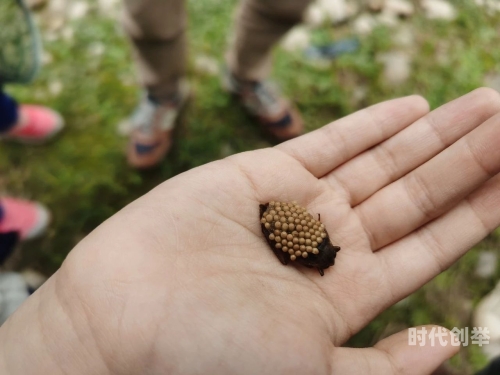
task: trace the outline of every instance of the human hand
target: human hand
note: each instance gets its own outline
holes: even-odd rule
[[[451,346],[409,346],[406,331],[389,337],[370,349],[342,348],[342,344],[380,313],[440,273],[500,224],[500,211],[491,209],[500,205],[500,96],[491,90],[479,89],[428,114],[428,104],[417,96],[388,101],[358,112],[304,136],[270,149],[242,153],[192,170],[169,180],[125,208],[84,239],[70,254],[59,271],[0,329],[0,373],[4,374],[310,374],[428,374],[459,349]],[[259,204],[273,200],[297,201],[312,213],[319,213],[334,244],[342,247],[335,264],[321,277],[316,270],[297,266],[282,266],[268,246],[260,230]]]

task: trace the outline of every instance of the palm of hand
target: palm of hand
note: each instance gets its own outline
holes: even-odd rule
[[[489,140],[494,134],[500,137],[500,129],[489,118],[500,110],[499,100],[488,91],[479,91],[428,114],[426,102],[414,97],[384,103],[353,115],[306,136],[274,148],[242,154],[195,169],[167,182],[126,208],[80,243],[44,291],[55,290],[64,316],[68,317],[76,336],[89,337],[90,349],[100,366],[112,373],[159,373],[275,374],[284,373],[353,374],[428,373],[457,349],[446,347],[431,351],[406,347],[406,335],[397,335],[366,351],[338,347],[387,307],[414,291],[450,264],[499,224],[500,215],[486,212],[486,205],[500,201],[499,188],[500,153]],[[342,247],[334,267],[327,269],[321,278],[316,270],[298,266],[282,266],[267,245],[260,229],[259,204],[273,200],[297,201],[311,212],[320,214],[334,244]],[[461,136],[484,153],[463,151]],[[468,173],[469,179],[464,180],[458,164]],[[466,115],[473,109],[477,115]]]

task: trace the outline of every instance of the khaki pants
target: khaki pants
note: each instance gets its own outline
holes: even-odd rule
[[[186,73],[186,12],[184,0],[124,0],[126,7],[124,26],[134,45],[134,52],[142,82],[152,97],[161,97],[168,96],[175,92],[180,77]],[[268,76],[271,66],[271,48],[288,30],[301,21],[303,12],[312,0],[242,0],[237,15],[234,41],[227,54],[228,69],[237,77],[243,80],[260,80]]]

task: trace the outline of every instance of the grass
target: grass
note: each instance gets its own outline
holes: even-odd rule
[[[250,120],[221,90],[218,78],[196,71],[191,63],[189,75],[196,94],[180,120],[175,147],[165,163],[155,172],[140,173],[127,168],[123,155],[125,140],[116,136],[116,124],[131,112],[139,95],[128,45],[115,20],[98,12],[94,2],[89,0],[91,7],[87,17],[67,22],[63,33],[46,30],[45,48],[51,59],[36,82],[28,87],[9,87],[9,91],[21,101],[42,103],[62,111],[68,125],[63,135],[49,145],[33,147],[4,143],[0,155],[0,188],[4,193],[43,201],[54,213],[54,222],[44,239],[22,245],[22,257],[16,266],[36,268],[47,274],[54,272],[74,245],[101,222],[160,182],[186,170],[233,153],[270,146]],[[345,55],[326,66],[318,67],[309,62],[299,53],[276,52],[274,76],[288,96],[297,103],[306,121],[308,130],[312,130],[363,107],[386,99],[417,93],[427,98],[433,108],[464,94],[481,85],[486,74],[500,71],[500,53],[498,32],[500,17],[485,14],[468,0],[454,1],[460,14],[453,22],[429,21],[420,12],[402,23],[414,32],[412,76],[397,88],[386,85],[382,77],[383,68],[377,60],[378,55],[396,48],[392,39],[393,31],[385,26],[377,27],[372,34],[361,39],[361,47],[356,53]],[[499,250],[500,234],[493,234],[454,266],[407,299],[387,311],[350,341],[353,346],[372,345],[379,337],[408,326],[432,323],[442,324],[450,328],[470,326],[470,313],[474,305],[493,287],[500,276],[500,270],[490,279],[478,279],[473,273],[480,249]],[[189,5],[191,55],[202,54],[214,57],[221,63],[236,1],[190,0]],[[486,363],[477,346],[469,346],[451,361],[454,366],[469,374]],[[334,28],[325,26],[313,31],[313,42],[336,40],[353,34],[349,25]],[[361,87],[367,95],[360,99],[355,96]],[[39,16],[44,25],[43,13]]]

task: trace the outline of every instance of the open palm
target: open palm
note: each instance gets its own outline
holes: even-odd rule
[[[406,332],[389,337],[371,349],[352,349],[339,347],[383,310],[411,293],[445,269],[500,224],[500,211],[490,209],[500,204],[500,96],[483,88],[429,113],[427,103],[419,97],[402,98],[376,105],[274,148],[240,154],[194,169],[170,180],[122,210],[81,242],[72,252],[60,270],[0,329],[0,341],[13,343],[0,350],[0,367],[8,370],[7,374],[216,374],[428,374],[459,348],[449,346],[408,346]],[[297,201],[315,215],[319,212],[333,243],[342,247],[334,267],[328,268],[322,278],[316,270],[294,265],[282,266],[265,241],[260,229],[259,204],[274,200]],[[18,354],[43,344],[45,356],[37,361],[21,361]],[[11,341],[35,314],[38,318],[24,340]]]

